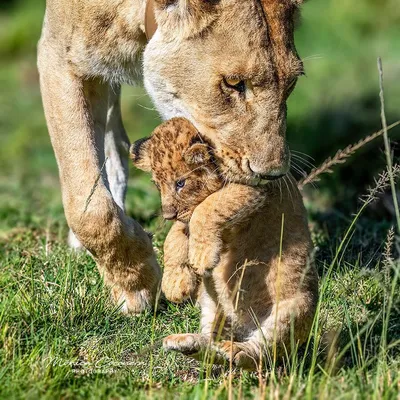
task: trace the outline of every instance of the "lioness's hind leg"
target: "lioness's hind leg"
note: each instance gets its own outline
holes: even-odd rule
[[[119,207],[124,211],[124,207],[129,171],[129,151],[130,143],[123,125],[120,104],[120,95],[121,91],[120,87],[110,87],[109,90],[107,120],[105,134],[105,150],[106,164],[105,164],[109,186],[114,200]]]
[[[69,231],[68,238],[68,244],[70,248],[79,252],[82,251],[86,250],[74,233],[71,228]]]

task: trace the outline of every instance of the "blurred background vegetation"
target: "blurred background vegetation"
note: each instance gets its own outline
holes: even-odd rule
[[[307,76],[301,79],[289,103],[288,139],[292,149],[303,152],[313,157],[316,165],[341,148],[379,129],[381,124],[378,91],[377,57],[382,56],[385,73],[385,91],[388,121],[400,120],[400,34],[400,11],[399,0],[311,0],[303,6],[302,20],[297,32],[297,44],[300,55],[304,60]],[[40,34],[45,4],[45,0],[2,0],[0,6],[0,232],[18,226],[28,226],[30,221],[58,225],[62,212],[56,163],[51,147],[42,110],[36,66],[36,44]],[[354,211],[356,198],[385,166],[382,140],[378,139],[318,184],[319,191],[313,194],[316,208],[344,210],[349,205]],[[148,135],[160,121],[142,87],[126,88],[123,93],[123,114],[127,131],[131,140]],[[158,210],[157,194],[147,178],[135,173],[128,195],[128,210],[144,222]],[[393,138],[400,137],[400,128],[391,132]]]
[[[56,163],[48,135],[42,108],[36,65],[36,44],[39,38],[45,5],[45,0],[0,0],[0,398],[39,398],[38,394],[52,398],[120,398],[116,393],[141,399],[149,387],[147,373],[152,374],[153,359],[141,361],[140,367],[121,371],[103,378],[96,373],[88,376],[71,375],[69,368],[48,366],[48,356],[81,361],[81,351],[91,339],[96,352],[92,360],[100,360],[105,356],[119,363],[130,352],[142,351],[153,339],[172,333],[197,330],[198,310],[190,305],[180,308],[171,304],[155,321],[155,334],[151,314],[143,315],[134,322],[107,308],[108,299],[92,259],[84,254],[74,255],[66,246],[67,226],[64,218]],[[357,345],[361,349],[344,358],[345,368],[336,376],[327,376],[326,382],[333,382],[329,393],[324,385],[326,372],[299,373],[294,390],[304,394],[304,388],[312,385],[324,395],[315,398],[371,398],[375,386],[375,398],[393,398],[379,389],[387,378],[396,392],[399,373],[399,348],[389,359],[383,356],[381,339],[387,336],[392,343],[399,343],[400,310],[398,285],[393,287],[394,310],[389,320],[384,311],[388,290],[391,241],[385,238],[394,220],[381,200],[360,217],[340,253],[338,248],[359,204],[359,198],[374,181],[374,176],[387,167],[381,137],[363,149],[305,193],[316,252],[316,262],[322,282],[328,282],[323,298],[321,330],[343,325],[343,346],[361,326],[368,326],[367,333]],[[400,118],[400,0],[309,0],[303,7],[303,18],[297,32],[297,45],[308,76],[301,79],[289,102],[288,139],[292,149],[313,156],[315,166],[338,150],[381,128],[377,56],[382,56],[385,73],[385,97],[389,124]],[[166,227],[158,215],[159,203],[157,191],[148,176],[132,170],[127,199],[127,212],[155,233],[154,244],[160,250]],[[123,91],[123,118],[131,141],[149,134],[160,121],[142,87],[125,87]],[[183,393],[196,391],[197,375],[185,374],[193,369],[193,363],[158,350],[154,354],[156,388],[178,385],[171,398],[184,397]],[[296,375],[295,370],[293,376],[283,379],[282,396],[287,397]],[[226,382],[216,378],[217,399]],[[244,377],[246,391],[259,382]],[[393,140],[400,138],[399,126],[389,133]],[[381,329],[384,318],[387,329]]]

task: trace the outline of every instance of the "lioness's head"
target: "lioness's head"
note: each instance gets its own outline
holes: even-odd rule
[[[185,222],[189,220],[196,206],[213,193],[222,187],[223,181],[220,177],[213,158],[212,148],[203,140],[195,127],[187,120],[183,118],[174,118],[164,123],[155,129],[150,138],[142,139],[134,143],[131,147],[131,159],[136,167],[147,172],[151,172],[153,181],[159,190],[161,195],[163,218],[171,220],[176,219]]]
[[[287,100],[295,85],[298,77],[303,74],[303,67],[295,48],[293,31],[295,14],[301,0],[155,0],[155,13],[159,28],[145,50],[144,59],[144,72],[145,84],[157,107],[165,119],[180,116],[188,118],[211,142],[224,163],[221,167],[225,176],[232,179],[246,181],[259,177],[270,179],[286,174],[289,170],[290,154],[285,140]]]

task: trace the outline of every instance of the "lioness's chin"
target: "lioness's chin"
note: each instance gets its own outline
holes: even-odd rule
[[[231,173],[227,176],[223,176],[226,183],[235,183],[249,186],[260,187],[265,187],[274,183],[274,182],[278,182],[282,180],[287,175],[283,176],[282,176],[277,179],[266,179],[259,177],[255,176],[239,175],[240,174],[235,175]]]

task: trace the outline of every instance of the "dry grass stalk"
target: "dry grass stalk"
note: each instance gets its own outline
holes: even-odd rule
[[[308,184],[316,182],[320,180],[320,175],[327,173],[332,173],[332,167],[336,165],[345,163],[349,157],[355,153],[358,150],[375,139],[383,135],[385,131],[385,128],[368,136],[354,144],[348,146],[342,150],[338,150],[334,157],[330,157],[325,160],[320,166],[313,169],[307,176],[303,178],[298,182],[298,186],[301,191]],[[399,125],[400,125],[400,120],[387,127],[387,130],[390,130]]]
[[[392,226],[389,230],[387,236],[383,254],[383,266],[385,281],[386,285],[390,280],[390,275],[391,267],[393,263],[393,258],[392,251],[394,243],[395,234],[394,233],[394,227]]]
[[[91,191],[86,201],[85,206],[83,213],[84,214],[86,213],[92,198],[97,188],[104,169],[108,160],[108,157],[106,157],[101,168],[97,177],[91,189]]]
[[[370,203],[378,199],[380,193],[381,195],[384,191],[390,187],[391,181],[391,176],[394,179],[400,177],[400,164],[394,164],[390,172],[388,169],[381,173],[378,179],[375,178],[375,187],[369,188],[367,194],[361,199],[365,203]]]

